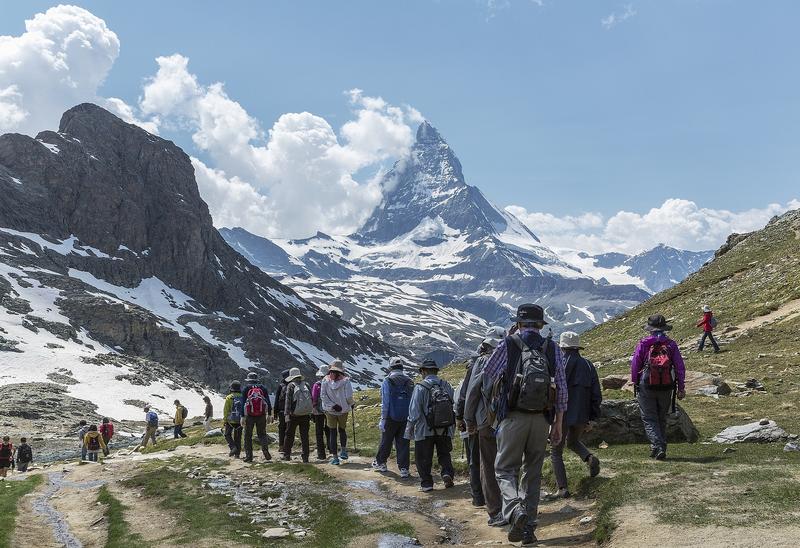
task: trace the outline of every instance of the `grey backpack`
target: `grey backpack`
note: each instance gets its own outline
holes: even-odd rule
[[[306,382],[301,382],[301,383],[293,385],[292,402],[292,414],[298,416],[310,415],[313,410],[313,404],[309,387]]]
[[[511,338],[520,350],[520,357],[516,370],[509,397],[509,407],[513,410],[532,412],[540,412],[549,410],[553,407],[555,400],[555,384],[554,371],[546,355],[547,347],[551,340],[547,337],[540,348],[533,348],[526,344],[519,335],[515,334]]]

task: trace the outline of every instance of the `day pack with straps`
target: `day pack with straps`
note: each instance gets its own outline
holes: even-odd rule
[[[153,411],[149,411],[146,416],[148,426],[158,426],[159,422],[158,415]]]
[[[413,391],[413,381],[405,375],[399,375],[391,376],[388,377],[388,402],[383,402],[388,408],[388,417],[393,420],[399,422],[407,420],[410,403]]]
[[[0,459],[10,459],[13,451],[13,445],[10,443],[6,444],[0,444]]]
[[[181,411],[181,415],[183,419],[186,419],[188,416],[188,409],[184,406],[182,406]]]
[[[663,391],[673,390],[675,387],[675,374],[674,365],[670,353],[668,343],[659,343],[653,344],[650,348],[642,376],[643,376],[645,386],[650,390]]]
[[[227,418],[229,424],[238,424],[242,417],[243,402],[244,400],[240,393],[230,394],[231,402],[231,408]]]
[[[520,356],[515,369],[515,374],[509,395],[509,409],[526,412],[545,412],[554,407],[556,394],[554,366],[547,357],[547,349],[551,341],[550,337],[546,338],[539,348],[534,348],[528,345],[517,333],[510,337],[520,350]]]
[[[248,390],[246,400],[244,406],[245,415],[250,416],[265,416],[267,407],[266,399],[266,395],[261,387],[257,386],[253,386]]]
[[[441,380],[434,383],[426,381],[421,381],[421,385],[425,387],[430,392],[427,411],[425,415],[428,425],[432,429],[436,430],[446,428],[455,425],[456,420],[455,415],[453,398],[444,388]]]
[[[298,384],[293,383],[290,385],[291,393],[291,404],[292,414],[296,416],[303,416],[310,415],[313,410],[313,404],[309,387],[305,381]]]
[[[91,451],[99,451],[100,447],[99,436],[91,436],[88,441],[87,444],[87,448]]]

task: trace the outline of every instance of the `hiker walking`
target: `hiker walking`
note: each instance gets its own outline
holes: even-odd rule
[[[685,365],[677,344],[667,336],[666,332],[673,328],[661,314],[650,316],[644,329],[651,334],[639,341],[632,358],[631,367],[631,380],[634,385],[645,431],[651,446],[651,457],[660,460],[666,459],[667,441],[667,416],[670,410],[675,404],[675,397],[682,400],[685,396],[684,384],[685,374]]]
[[[713,335],[713,331],[717,325],[717,321],[710,306],[705,304],[702,308],[703,316],[696,326],[703,329],[703,334],[699,342],[697,351],[702,353],[707,339],[710,340],[714,349],[714,353],[719,353],[720,349],[716,340]]]
[[[600,471],[600,460],[588,450],[580,439],[589,422],[600,417],[601,389],[596,368],[591,362],[580,355],[580,336],[573,332],[563,332],[560,337],[559,346],[564,354],[565,374],[568,390],[568,405],[563,421],[563,434],[560,442],[552,446],[551,460],[560,498],[569,498],[567,477],[563,459],[563,452],[565,445],[586,463],[591,477],[596,477]]]
[[[309,462],[309,433],[311,417],[313,409],[311,390],[298,368],[292,368],[287,377],[288,382],[285,389],[285,408],[284,413],[287,419],[287,428],[283,450],[282,460],[291,460],[291,454],[297,428],[299,431],[302,451],[301,456],[304,463]]]
[[[560,349],[549,337],[543,337],[539,332],[546,324],[542,307],[534,304],[523,304],[518,307],[517,314],[512,319],[516,324],[516,332],[500,343],[485,367],[485,376],[493,388],[491,406],[495,416],[497,451],[495,470],[503,501],[503,515],[510,525],[507,539],[511,542],[535,543],[542,468],[548,437],[552,445],[558,445],[561,439],[562,418],[567,406],[567,394],[563,361]],[[519,473],[524,464],[524,473],[520,479]]]
[[[104,417],[100,426],[98,430],[103,438],[104,443],[108,446],[109,443],[113,437],[114,433],[114,426],[111,422],[109,418]]]
[[[330,448],[332,455],[330,464],[339,466],[341,460],[348,460],[347,441],[347,434],[346,430],[348,415],[354,405],[352,383],[346,375],[341,360],[335,360],[329,367],[328,376],[321,385],[321,398],[323,411],[325,412],[327,425],[330,431]]]
[[[405,437],[415,442],[415,456],[416,466],[420,480],[420,491],[429,492],[433,490],[432,464],[435,450],[441,470],[441,477],[446,489],[453,487],[454,470],[451,457],[453,436],[455,424],[454,401],[454,391],[450,384],[438,377],[439,366],[434,360],[425,359],[419,369],[423,380],[414,387],[410,404]]]
[[[77,431],[77,435],[80,443],[79,447],[80,449],[81,461],[85,461],[87,458],[87,451],[84,442],[85,435],[89,431],[89,427],[86,420],[80,420],[79,423],[79,427]]]
[[[173,421],[174,423],[174,439],[185,438],[188,436],[183,432],[183,427],[188,414],[188,409],[180,403],[180,401],[176,399],[174,403],[176,409]]]
[[[505,330],[501,328],[494,333],[497,337],[488,337],[483,341],[479,355],[472,367],[472,373],[466,396],[464,408],[464,419],[468,433],[477,439],[477,444],[479,451],[479,463],[481,488],[484,498],[486,510],[489,516],[488,525],[496,527],[508,525],[502,513],[502,499],[495,472],[494,464],[497,456],[497,444],[492,425],[489,408],[491,392],[491,384],[484,381],[485,377],[484,372],[486,364],[497,346],[505,337]]]
[[[381,418],[379,422],[381,437],[377,453],[372,465],[373,470],[380,472],[387,472],[386,464],[394,443],[400,478],[409,478],[410,456],[410,441],[404,437],[414,383],[403,371],[403,361],[399,358],[395,358],[390,362],[389,373],[382,383],[381,388]]]
[[[146,426],[146,430],[141,445],[146,448],[150,440],[154,445],[156,445],[156,435],[159,424],[159,419],[157,413],[148,406],[144,407]]]
[[[468,465],[470,480],[470,490],[472,498],[472,506],[482,507],[486,504],[481,481],[481,462],[479,442],[477,431],[469,432],[464,419],[466,398],[470,382],[473,376],[476,362],[484,360],[493,348],[483,342],[478,348],[478,354],[467,362],[464,378],[458,386],[455,406],[456,426],[462,437]]]
[[[15,450],[9,436],[4,436],[0,445],[0,478],[5,478],[7,475],[7,470],[13,467],[14,462]]]
[[[226,396],[223,409],[224,435],[229,447],[229,456],[239,458],[241,453],[242,431],[242,427],[241,423],[243,415],[243,410],[244,398],[242,394],[242,387],[240,381],[234,381],[230,383],[229,394]]]
[[[203,425],[205,432],[209,432],[212,428],[211,423],[213,415],[213,406],[209,396],[204,396],[203,400],[205,404],[204,416]]]
[[[31,446],[27,442],[27,438],[23,437],[20,440],[20,444],[17,450],[17,470],[21,473],[25,473],[33,460],[33,454]]]
[[[244,441],[245,457],[244,462],[253,462],[253,431],[255,427],[263,455],[265,460],[271,460],[271,455],[268,448],[269,440],[266,432],[267,418],[271,416],[272,410],[268,394],[267,388],[259,382],[258,373],[250,372],[247,376],[245,385],[242,391],[243,405],[243,416],[240,423],[244,428]]]
[[[284,446],[286,430],[285,403],[285,390],[290,369],[288,369],[281,372],[281,379],[276,390],[275,397],[274,417],[278,422],[278,445],[281,450]]]
[[[318,460],[324,461],[327,459],[326,446],[329,446],[329,430],[327,426],[325,414],[322,408],[321,399],[321,386],[325,378],[328,374],[328,366],[322,365],[316,373],[317,381],[312,385],[311,394],[313,407],[312,414],[312,419],[314,423],[315,431],[317,455]]]
[[[98,456],[100,451],[107,452],[107,447],[96,425],[91,425],[84,438],[84,443],[87,453],[87,457],[90,462],[98,462]]]

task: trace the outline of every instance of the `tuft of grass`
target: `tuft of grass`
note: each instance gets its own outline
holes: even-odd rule
[[[131,533],[129,525],[124,518],[124,511],[126,508],[116,497],[115,498],[104,484],[99,491],[98,498],[98,502],[106,506],[105,516],[108,523],[108,534],[106,544],[106,548],[146,548],[150,545],[144,542],[140,535]]]
[[[14,531],[19,499],[23,496],[35,490],[36,488],[43,480],[42,475],[36,474],[31,476],[24,480],[20,481],[3,481],[0,485],[0,548],[10,548],[11,536]]]

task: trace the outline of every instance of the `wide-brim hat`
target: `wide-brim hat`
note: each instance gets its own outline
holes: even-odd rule
[[[486,337],[482,342],[482,345],[487,345],[491,347],[491,348],[495,348],[499,345],[500,339],[490,337]]]
[[[704,313],[711,312],[713,311],[709,305],[703,305],[702,310]]]
[[[345,372],[343,365],[343,363],[339,360],[335,360],[328,368],[328,372],[338,372],[344,374]]]
[[[324,365],[320,367],[316,373],[316,377],[317,377],[321,378],[326,376],[327,375],[329,371],[328,366]]]
[[[281,375],[282,379],[286,380],[290,373],[291,369],[286,369],[281,372]]]
[[[431,370],[437,370],[437,372],[440,368],[436,361],[432,359],[425,359],[419,367],[420,370],[426,369]]]
[[[559,346],[564,349],[581,349],[585,348],[580,344],[580,335],[577,333],[568,331],[561,334],[559,341]]]
[[[668,331],[672,329],[672,325],[669,324],[667,319],[663,315],[657,314],[658,315],[653,315],[648,318],[647,323],[644,328],[645,330],[650,332],[659,331]]]
[[[544,311],[541,306],[534,304],[527,303],[519,306],[517,310],[516,316],[511,317],[511,321],[518,323],[541,323],[545,325],[549,322],[544,321]]]
[[[498,326],[492,326],[487,329],[485,334],[485,338],[492,339],[501,340],[505,338],[507,333],[505,328]]]
[[[298,368],[294,367],[296,368],[291,368],[288,375],[286,379],[287,381],[302,380],[303,376]]]
[[[259,378],[257,373],[255,372],[249,372],[247,375],[246,380],[249,381],[257,381]]]
[[[391,359],[390,362],[389,369],[392,370],[402,370],[404,367],[404,363],[402,359],[398,357]]]

